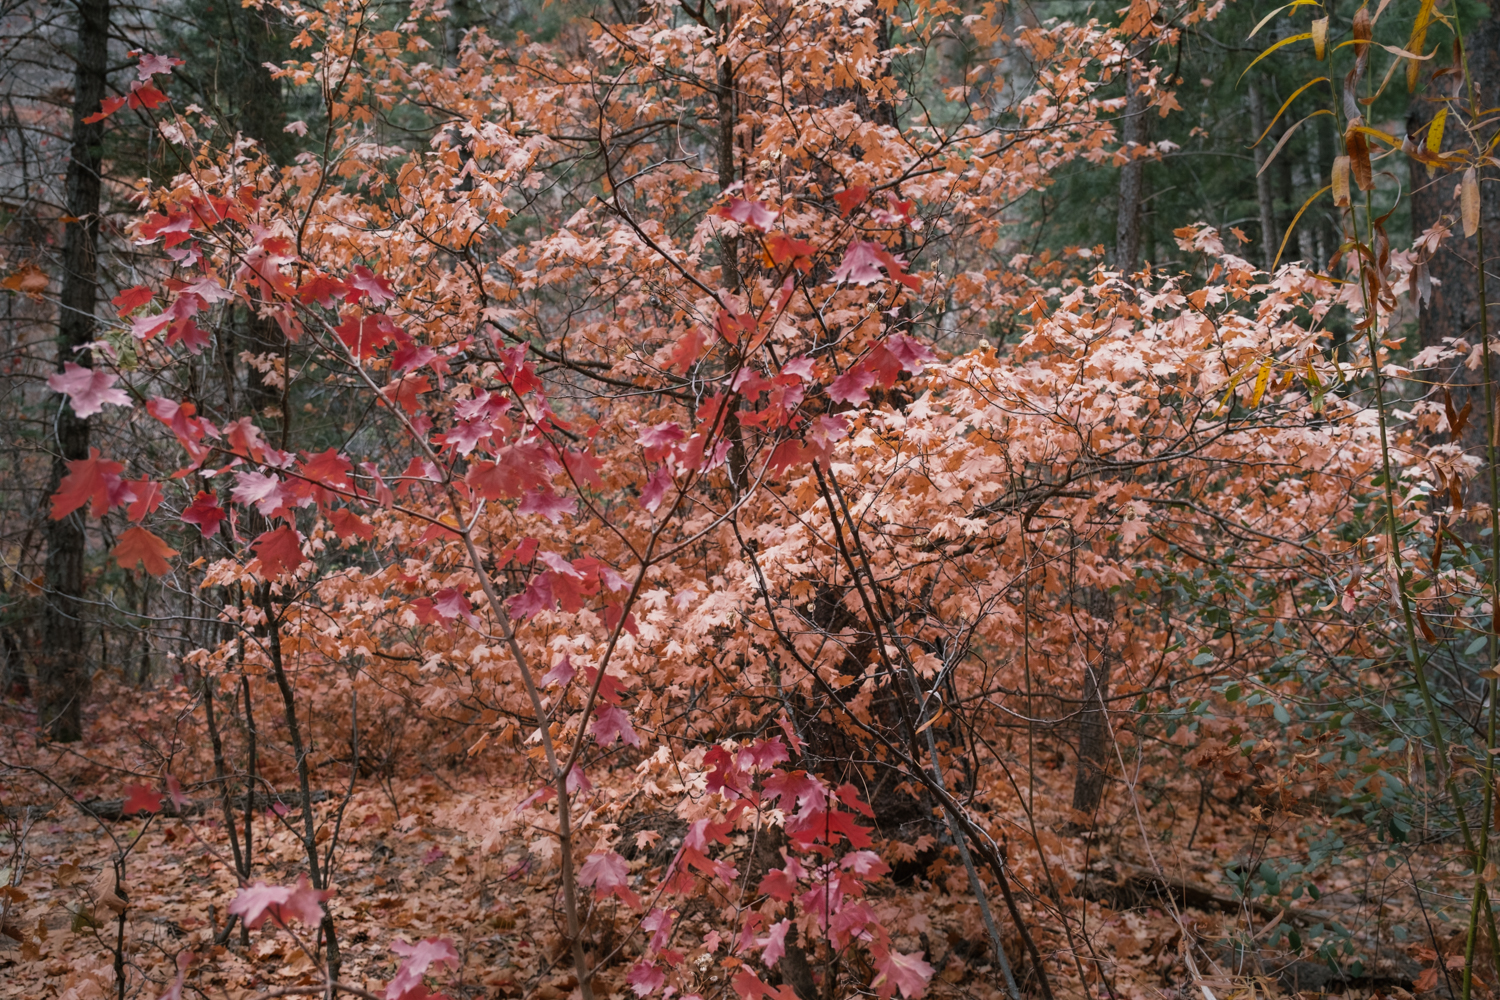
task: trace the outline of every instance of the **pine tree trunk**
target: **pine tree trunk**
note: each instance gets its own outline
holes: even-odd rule
[[[1269,271],[1274,264],[1280,240],[1275,223],[1274,202],[1270,185],[1271,179],[1265,168],[1268,141],[1261,136],[1266,128],[1261,94],[1253,79],[1248,88],[1249,103],[1254,134],[1258,143],[1255,148],[1256,186],[1261,231],[1260,235],[1263,267]]]
[[[79,0],[71,152],[66,175],[66,210],[69,218],[64,231],[63,273],[57,341],[59,370],[66,361],[91,367],[91,352],[77,349],[95,339],[95,308],[98,292],[97,255],[101,193],[102,123],[87,124],[83,119],[99,110],[105,94],[110,16],[110,0]],[[37,660],[37,700],[39,725],[53,740],[68,742],[82,738],[82,707],[89,681],[83,614],[86,536],[83,510],[48,523],[45,574],[47,593],[43,613],[41,648]],[[51,494],[66,471],[65,462],[88,457],[91,426],[63,400],[55,422],[57,450],[54,457]]]
[[[1126,76],[1127,99],[1121,122],[1121,147],[1131,158],[1121,167],[1118,196],[1115,267],[1123,273],[1131,273],[1138,267],[1141,241],[1141,209],[1143,186],[1143,162],[1133,154],[1144,143],[1144,102],[1139,93],[1139,78],[1135,64],[1132,62]]]

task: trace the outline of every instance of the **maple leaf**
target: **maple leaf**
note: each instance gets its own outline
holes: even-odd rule
[[[294,919],[310,927],[319,925],[323,918],[322,902],[331,894],[328,890],[319,891],[313,889],[304,873],[295,887],[271,886],[262,881],[241,888],[227,909],[230,914],[240,916],[244,926],[252,930],[258,928],[268,918],[285,927]]]
[[[648,481],[641,493],[641,503],[646,510],[653,513],[662,503],[668,491],[675,483],[669,467],[665,464],[657,467]]]
[[[374,528],[351,510],[347,508],[338,508],[331,513],[330,518],[333,529],[340,539],[346,541],[352,536],[356,536],[366,541],[372,540],[374,536]]]
[[[139,784],[129,784],[124,787],[125,798],[121,810],[122,815],[135,815],[142,812],[152,814],[160,812],[161,806],[161,795],[148,786]]]
[[[613,705],[607,705],[597,711],[591,729],[592,734],[601,746],[606,747],[612,746],[618,738],[628,745],[638,747],[642,742],[633,727],[630,716],[624,709]]]
[[[809,242],[789,236],[783,233],[771,233],[766,241],[767,254],[772,266],[780,267],[792,261],[801,272],[811,269],[815,247]]]
[[[578,879],[580,885],[594,888],[596,898],[602,899],[614,895],[633,909],[639,906],[639,898],[628,886],[629,865],[623,857],[613,851],[590,853],[579,868]]]
[[[126,481],[125,485],[135,498],[130,504],[127,511],[128,518],[133,521],[140,521],[159,507],[164,498],[161,484],[147,480],[140,481]]]
[[[352,469],[352,463],[335,449],[330,448],[323,452],[311,455],[304,453],[305,459],[301,471],[307,478],[335,489],[346,489],[350,486],[349,475]]]
[[[881,244],[869,241],[854,241],[849,246],[842,261],[833,274],[834,283],[850,282],[859,285],[867,285],[882,279],[882,268],[888,277],[910,287],[920,288],[920,279],[906,273],[904,260],[900,257],[889,253]]]
[[[94,124],[108,117],[126,105],[126,97],[105,97],[102,102],[100,111],[87,116],[82,120],[87,124]]]
[[[472,464],[464,480],[484,498],[494,500],[519,497],[527,490],[541,488],[547,484],[548,476],[542,462],[540,448],[522,447],[508,447],[498,462],[483,461]]]
[[[373,303],[379,307],[395,300],[396,296],[388,280],[371,272],[367,267],[360,265],[355,267],[353,274],[347,282],[352,294],[356,292],[368,295]],[[346,297],[349,302],[355,299]]]
[[[222,521],[228,517],[220,505],[215,494],[201,490],[190,505],[183,510],[180,520],[198,526],[203,537],[210,537],[216,534]]]
[[[725,204],[713,209],[711,214],[753,227],[765,233],[775,223],[778,213],[774,212],[764,202],[736,197],[730,197]]]
[[[834,379],[828,387],[828,394],[831,399],[856,405],[868,402],[868,388],[875,383],[875,376],[862,366],[856,366]]]
[[[155,74],[170,74],[175,66],[183,65],[184,61],[178,58],[145,53],[141,58],[137,70],[139,80],[147,81]]]
[[[934,972],[933,968],[917,953],[905,954],[892,951],[876,961],[876,969],[880,974],[872,985],[876,986],[882,998],[889,998],[894,990],[898,989],[907,1000],[915,1000],[923,995]]]
[[[401,1000],[413,990],[421,986],[423,977],[432,965],[446,965],[457,968],[460,960],[452,942],[446,938],[430,937],[413,944],[399,939],[391,944],[391,950],[404,959],[385,991],[386,1000]]]
[[[677,340],[670,355],[670,370],[680,375],[687,372],[702,354],[708,340],[706,333],[700,329],[694,328]]]
[[[472,627],[478,629],[479,623],[463,590],[459,588],[447,588],[434,595],[434,608],[443,618],[452,620],[463,619]]]
[[[236,485],[231,492],[231,498],[234,502],[253,507],[264,516],[270,516],[286,502],[287,498],[283,488],[282,481],[278,475],[253,472],[240,472],[236,478]]]
[[[131,406],[130,396],[121,388],[113,386],[119,377],[106,371],[84,367],[71,362],[65,362],[63,372],[51,375],[46,382],[54,392],[66,394],[76,415],[85,418],[101,411],[106,404]]]
[[[900,362],[904,370],[912,374],[920,374],[926,364],[936,362],[937,358],[930,348],[919,341],[904,334],[896,333],[888,338],[885,346]]]
[[[102,517],[111,507],[123,501],[125,490],[119,476],[124,467],[121,463],[102,460],[98,449],[90,448],[89,458],[67,462],[68,474],[61,481],[58,492],[52,496],[52,519],[59,520],[85,505],[90,505],[90,513],[96,518]]]
[[[866,185],[853,185],[846,189],[834,194],[834,199],[840,209],[841,216],[847,217],[852,211],[864,202],[869,195],[871,189]]]
[[[138,308],[151,302],[153,297],[152,289],[145,285],[138,285],[122,290],[118,295],[111,299],[111,303],[117,307],[117,315],[123,317]]]
[[[565,515],[574,515],[577,510],[577,501],[555,494],[549,490],[539,489],[527,492],[516,509],[518,514],[530,514],[542,517],[554,524],[560,523]]]
[[[161,576],[170,570],[169,558],[178,554],[177,550],[170,548],[166,542],[145,528],[137,526],[129,528],[123,533],[119,542],[111,551],[111,555],[122,569],[131,569],[139,563],[153,576]]]
[[[292,527],[288,525],[262,533],[253,541],[252,549],[260,564],[260,574],[267,579],[278,579],[298,569],[303,561],[300,534]]]
[[[558,685],[566,686],[577,673],[571,664],[569,656],[565,655],[541,678],[543,688]]]
[[[786,939],[787,933],[791,926],[791,920],[784,919],[771,926],[766,936],[757,940],[756,945],[762,949],[762,961],[769,967],[774,967],[785,953]]]
[[[662,988],[666,980],[665,974],[654,964],[642,958],[630,970],[625,980],[637,997],[646,997]]]

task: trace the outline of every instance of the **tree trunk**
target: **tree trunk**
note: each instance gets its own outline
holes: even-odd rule
[[[1262,135],[1266,128],[1261,93],[1253,79],[1249,86],[1248,93],[1253,132],[1258,143],[1255,148],[1256,188],[1259,212],[1262,265],[1268,271],[1272,268],[1277,252],[1280,238],[1275,224],[1274,211],[1275,207],[1270,185],[1271,179],[1266,171],[1267,143]]]
[[[1141,241],[1141,209],[1143,185],[1143,162],[1134,154],[1144,141],[1144,101],[1139,92],[1140,80],[1133,60],[1126,73],[1127,99],[1121,122],[1121,147],[1129,158],[1121,168],[1118,193],[1115,268],[1125,274],[1133,273],[1138,265]]]
[[[71,152],[66,175],[66,210],[69,217],[64,233],[63,274],[57,342],[58,369],[67,361],[91,367],[91,352],[77,349],[95,339],[95,308],[98,290],[97,255],[101,193],[102,123],[87,124],[83,119],[99,110],[105,94],[110,16],[109,0],[79,0]],[[47,593],[43,611],[42,640],[37,663],[38,724],[54,741],[72,742],[82,738],[82,706],[89,680],[82,615],[86,537],[82,510],[48,523],[45,574]],[[66,472],[65,462],[89,456],[90,427],[87,419],[79,417],[64,398],[55,421],[56,445],[49,495]]]

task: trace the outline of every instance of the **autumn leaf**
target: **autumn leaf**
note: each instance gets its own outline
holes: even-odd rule
[[[58,492],[52,496],[52,520],[60,520],[81,507],[89,504],[91,516],[101,518],[111,507],[124,502],[127,491],[119,476],[124,464],[101,459],[99,449],[90,448],[89,458],[67,462],[68,474],[62,479]]]
[[[139,522],[160,507],[164,497],[161,483],[146,480],[126,481],[125,485],[134,496],[127,510],[128,519]]]
[[[71,362],[65,362],[63,372],[50,375],[46,383],[55,392],[66,394],[77,416],[86,418],[101,411],[105,404],[131,406],[131,398],[124,390],[113,385],[119,378],[112,373],[103,370],[84,367]]]
[[[245,927],[252,930],[257,928],[268,919],[284,926],[295,920],[309,927],[316,927],[323,919],[322,903],[331,893],[312,889],[305,874],[300,876],[296,887],[272,886],[262,881],[241,888],[227,909],[230,914],[239,916]]]
[[[151,288],[145,285],[137,285],[123,290],[110,301],[117,307],[117,315],[123,317],[144,305],[150,303],[153,298],[153,292]]]
[[[127,816],[142,813],[156,814],[161,810],[161,795],[148,786],[139,784],[129,784],[124,787],[125,796],[121,809],[121,814]]]
[[[346,541],[353,536],[367,541],[374,538],[374,528],[351,510],[347,508],[339,508],[330,513],[330,520],[334,531],[340,539]]]
[[[882,998],[889,998],[895,989],[899,989],[903,997],[913,1000],[922,996],[934,972],[933,968],[917,953],[905,954],[892,951],[876,962],[876,969],[880,974],[873,984]]]
[[[32,264],[26,264],[15,272],[0,280],[0,288],[23,293],[34,299],[40,299],[49,286],[50,279],[44,271]]]
[[[386,1000],[402,1000],[414,990],[422,986],[423,977],[433,965],[459,967],[460,959],[451,941],[445,938],[431,937],[412,944],[400,939],[392,943],[391,950],[403,958],[396,975],[388,985],[385,994]]]
[[[216,495],[205,491],[199,491],[192,504],[185,508],[181,516],[182,521],[198,526],[203,537],[207,538],[216,534],[222,521],[227,518],[227,514],[219,504]]]
[[[267,579],[278,579],[296,571],[304,561],[301,545],[301,537],[294,527],[287,525],[263,533],[254,540],[251,546],[259,564],[260,574]]]
[[[169,547],[166,542],[146,529],[137,526],[129,528],[122,534],[120,542],[111,550],[111,555],[123,569],[130,569],[140,564],[153,576],[163,575],[170,570],[169,558],[178,554],[176,550]]]

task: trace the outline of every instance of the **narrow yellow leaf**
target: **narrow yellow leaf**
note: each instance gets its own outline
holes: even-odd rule
[[[1279,264],[1280,258],[1291,235],[1295,229],[1297,223],[1310,205],[1316,200],[1331,189],[1331,185],[1322,188],[1316,192],[1303,204],[1287,229],[1282,242],[1272,266],[1273,273]],[[1346,191],[1347,189],[1347,172],[1346,174]],[[1337,160],[1334,167],[1337,169]]]
[[[1285,46],[1312,38],[1312,32],[1304,32],[1279,41],[1270,46],[1254,59],[1245,69],[1237,80],[1237,84],[1250,69],[1259,62],[1277,50]]]
[[[1327,109],[1319,109],[1291,126],[1285,131],[1267,159],[1261,165],[1257,172],[1257,176],[1264,172],[1279,153],[1300,125],[1314,117],[1322,115],[1330,115],[1334,113]]]
[[[1330,81],[1328,77],[1320,77],[1312,80],[1300,87],[1289,96],[1274,116],[1272,122],[1268,124],[1262,134],[1250,148],[1257,146],[1264,140],[1276,123],[1285,112],[1295,98],[1317,83]]]
[[[1272,369],[1272,361],[1268,358],[1262,363],[1254,385],[1250,405],[1252,409],[1259,405],[1268,385]]]
[[[1430,125],[1426,138],[1426,147],[1429,153],[1436,155],[1441,154],[1441,146],[1449,110],[1445,107],[1439,110]]]
[[[1328,16],[1312,21],[1312,35],[1314,43],[1316,60],[1323,61],[1326,55],[1329,20]]]
[[[1478,231],[1480,218],[1480,192],[1475,168],[1470,167],[1463,174],[1461,185],[1461,211],[1464,233],[1466,237],[1472,236]]]

